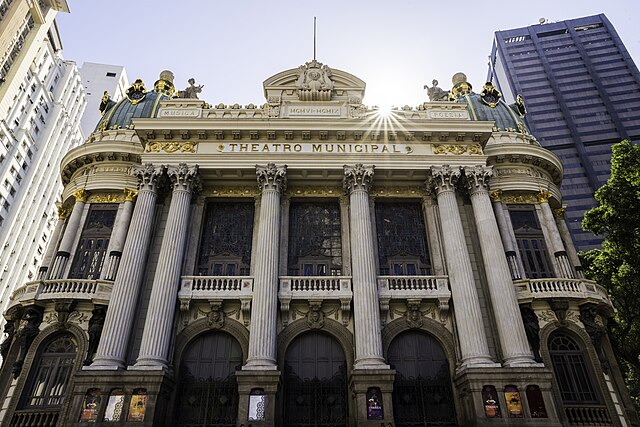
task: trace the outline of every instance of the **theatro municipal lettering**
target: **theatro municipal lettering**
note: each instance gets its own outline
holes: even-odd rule
[[[318,143],[226,143],[217,145],[217,151],[223,153],[333,153],[342,154],[359,153],[382,154],[409,154],[413,152],[413,147],[403,144],[362,144]]]

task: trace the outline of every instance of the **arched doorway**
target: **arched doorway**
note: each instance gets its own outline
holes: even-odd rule
[[[342,427],[347,425],[348,413],[348,404],[345,355],[338,341],[329,335],[318,332],[310,332],[297,337],[290,345],[285,353],[283,385],[283,423],[285,427]]]
[[[410,427],[442,425],[456,425],[455,409],[448,360],[442,348],[435,338],[427,334],[415,331],[409,331],[401,334],[392,341],[388,353],[389,364],[396,370],[396,376],[394,381],[393,400],[394,415],[397,427]]]
[[[230,335],[222,332],[209,332],[198,337],[191,342],[184,352],[181,359],[178,389],[177,426],[202,427],[206,426],[225,427],[235,427],[238,407],[238,390],[235,374],[236,368],[242,365],[243,360],[241,347],[236,339]]]

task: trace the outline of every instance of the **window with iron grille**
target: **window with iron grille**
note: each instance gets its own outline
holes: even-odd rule
[[[375,209],[380,275],[432,275],[426,236],[426,230],[421,207],[418,202],[386,202],[376,203]]]
[[[338,276],[342,273],[341,229],[340,208],[337,202],[292,202],[290,206],[289,221],[288,274],[292,276]]]
[[[24,400],[24,407],[60,407],[64,402],[75,360],[77,348],[76,343],[70,335],[63,335],[54,339],[47,344],[39,355],[34,363],[27,393]]]
[[[549,349],[552,361],[553,369],[562,399],[564,404],[597,404],[598,400],[588,367],[585,361],[584,352],[575,340],[569,336],[560,332],[556,332],[549,338]]]
[[[117,212],[118,204],[92,204],[89,211],[76,251],[75,258],[71,269],[70,278],[81,279],[98,279],[102,268],[107,251]]]
[[[525,205],[509,206],[509,211],[520,255],[528,278],[542,278],[554,276],[543,233],[534,207]]]
[[[250,274],[251,254],[254,214],[254,202],[235,202],[221,203],[216,202],[208,204],[206,209],[198,259],[197,275],[220,276],[245,276]]]

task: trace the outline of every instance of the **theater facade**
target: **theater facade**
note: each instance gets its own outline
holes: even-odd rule
[[[7,312],[0,388],[2,425],[73,426],[383,426],[594,425],[631,426],[637,419],[606,336],[605,327],[614,310],[604,288],[583,276],[564,218],[560,188],[563,172],[558,156],[541,147],[524,123],[525,102],[507,105],[489,82],[476,93],[462,72],[454,75],[450,91],[432,86],[427,103],[384,111],[364,106],[365,81],[314,60],[270,77],[264,83],[265,105],[214,105],[198,99],[196,85],[176,93],[171,72],[163,71],[151,89],[138,79],[129,89],[126,98],[115,103],[105,94],[100,122],[84,144],[68,152],[60,167],[65,186],[59,221],[37,280],[17,287]]]

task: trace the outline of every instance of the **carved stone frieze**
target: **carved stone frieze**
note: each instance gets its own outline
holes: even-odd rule
[[[459,144],[433,144],[433,150],[434,154],[445,155],[449,154],[458,155],[468,154],[469,155],[483,155],[482,145],[478,144],[465,145]]]
[[[374,172],[374,166],[365,166],[362,164],[357,164],[353,167],[345,165],[344,168],[344,175],[343,186],[345,193],[349,194],[357,190],[368,192],[372,183]]]
[[[258,189],[254,186],[235,186],[231,187],[205,187],[199,195],[206,197],[255,197],[258,193]]]
[[[166,142],[162,142],[154,141],[147,144],[145,148],[145,152],[159,152],[163,151],[167,153],[183,152],[186,153],[195,153],[197,148],[197,143],[189,141],[180,142],[174,141]]]
[[[334,197],[342,195],[342,191],[339,187],[327,186],[322,187],[312,186],[294,186],[287,188],[287,195],[292,197],[307,196],[313,197],[316,196]]]
[[[257,178],[260,190],[274,190],[283,193],[286,191],[286,185],[287,181],[286,176],[286,165],[278,167],[273,163],[268,163],[266,166],[256,165],[256,170]]]
[[[392,187],[387,186],[385,187],[375,187],[370,190],[369,195],[376,197],[422,197],[426,195],[424,186],[414,186]]]
[[[118,203],[122,202],[125,198],[124,194],[103,193],[101,194],[93,194],[89,197],[88,201],[91,203]]]

